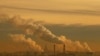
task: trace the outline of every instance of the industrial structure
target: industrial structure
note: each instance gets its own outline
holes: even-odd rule
[[[0,53],[0,56],[93,56],[93,53],[91,52],[70,52],[66,51],[66,45],[65,44],[61,45],[63,46],[62,50],[64,51],[59,53],[57,51],[56,53],[57,47],[57,45],[55,43],[53,46],[53,52],[49,53],[51,52],[47,52],[49,51],[47,47],[48,47],[46,44],[44,50],[45,48],[45,52],[37,53],[39,52],[34,52],[31,50],[32,51],[23,52],[9,53]]]

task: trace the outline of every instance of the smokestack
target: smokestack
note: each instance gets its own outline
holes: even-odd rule
[[[44,47],[45,52],[48,52],[48,49],[46,44]]]
[[[56,45],[54,44],[53,48],[54,46],[54,56],[56,52],[56,51],[55,47],[56,49]]]
[[[63,48],[63,53],[67,52],[66,51],[66,47],[64,43]]]

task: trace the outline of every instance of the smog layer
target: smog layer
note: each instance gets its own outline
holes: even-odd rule
[[[8,42],[7,46],[9,46],[8,50],[2,49],[0,52],[10,52],[8,51],[12,50],[12,52],[21,51],[31,51],[38,52],[53,51],[53,45],[56,45],[56,51],[58,52],[62,52],[63,50],[63,45],[65,45],[65,51],[81,52],[90,52],[92,51],[88,44],[86,42],[82,42],[78,41],[79,40],[74,41],[70,39],[69,38],[71,37],[67,37],[61,34],[62,35],[58,36],[54,34],[48,29],[40,23],[37,23],[37,21],[35,21],[32,19],[26,19],[19,17],[21,16],[16,16],[10,17],[7,15],[4,14],[0,15],[0,33],[1,37],[0,35],[1,40],[0,40],[2,44],[2,46],[6,46],[7,45],[3,43]]]

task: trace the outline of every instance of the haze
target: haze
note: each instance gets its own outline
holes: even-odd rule
[[[70,39],[84,41],[88,42],[92,49],[96,51],[100,51],[100,37],[99,32],[100,34],[100,28],[99,30],[100,26],[100,0],[68,0],[70,1],[64,0],[0,0],[0,14],[7,14],[11,16],[20,15],[21,17],[26,19],[31,18],[40,23],[42,23],[53,32],[58,35],[62,34],[67,35],[68,35]],[[71,25],[71,29],[70,29],[66,27],[70,27]],[[78,31],[78,32],[76,31],[77,29]],[[57,29],[59,30],[54,30]],[[59,31],[60,30],[62,31]],[[66,32],[63,32],[64,31]]]

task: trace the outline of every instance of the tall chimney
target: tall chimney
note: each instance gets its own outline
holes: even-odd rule
[[[53,47],[54,49],[54,56],[56,52],[56,46],[55,43]]]
[[[48,49],[46,44],[44,48],[45,52],[48,52]]]
[[[64,43],[63,48],[63,53],[67,52],[66,51],[66,48],[64,47],[66,47]]]

